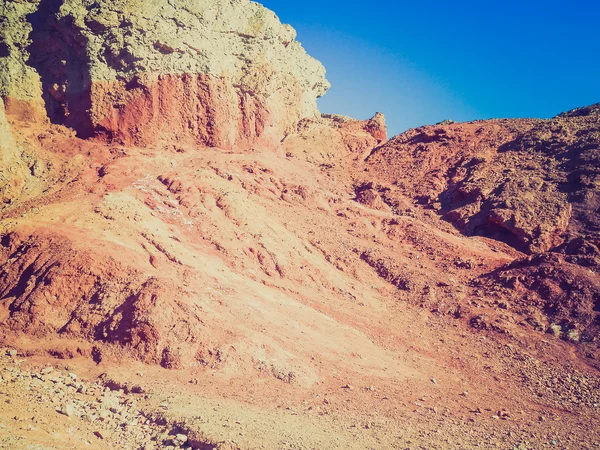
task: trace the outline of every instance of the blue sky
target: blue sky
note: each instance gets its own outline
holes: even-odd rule
[[[379,110],[386,115],[390,135],[418,126],[448,119],[460,121],[501,117],[551,117],[563,111],[600,101],[600,4],[589,1],[522,0],[486,1],[405,1],[261,0],[264,5],[276,12],[283,22],[292,24],[298,32],[298,38],[310,54],[324,63],[333,88],[319,101],[320,111],[348,115],[364,120]]]

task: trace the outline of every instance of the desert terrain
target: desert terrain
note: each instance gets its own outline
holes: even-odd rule
[[[304,51],[290,26],[281,24],[274,13],[248,0],[157,1],[4,0],[0,28],[0,448],[15,449],[451,449],[600,449],[600,221],[600,105],[585,106],[550,119],[507,119],[428,125],[391,137],[380,112],[365,120],[320,113],[315,102],[329,87],[323,66]]]

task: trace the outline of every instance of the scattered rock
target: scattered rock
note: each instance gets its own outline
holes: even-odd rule
[[[100,439],[105,439],[104,434],[102,431],[94,431],[94,435]]]
[[[73,417],[75,414],[75,405],[71,403],[67,403],[63,405],[60,411],[60,412],[66,416],[71,417]]]
[[[175,440],[180,446],[184,444],[188,441],[188,439],[187,435],[183,434],[178,434],[175,436]]]

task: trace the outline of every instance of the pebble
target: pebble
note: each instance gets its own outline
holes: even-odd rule
[[[105,439],[104,434],[102,431],[96,431],[95,430],[94,435],[100,439]]]
[[[71,417],[75,415],[75,405],[71,403],[66,403],[68,404],[64,404],[60,412],[66,416]]]

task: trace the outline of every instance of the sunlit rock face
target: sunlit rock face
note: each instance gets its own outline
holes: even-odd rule
[[[9,2],[5,5],[0,47],[0,82],[9,113],[36,119],[47,117],[53,122],[72,127],[83,137],[97,136],[128,144],[150,144],[166,137],[194,141],[201,144],[229,149],[250,150],[256,146],[276,147],[286,134],[299,120],[318,116],[316,101],[329,87],[323,66],[307,54],[295,38],[295,32],[290,26],[281,24],[275,14],[257,3],[241,0],[231,2],[222,0],[130,1],[43,0],[27,2]]]

